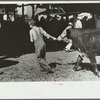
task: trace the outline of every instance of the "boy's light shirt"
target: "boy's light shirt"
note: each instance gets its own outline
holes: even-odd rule
[[[36,33],[32,28],[30,31],[30,39],[32,43],[34,39],[35,41],[37,37],[36,34]]]
[[[39,33],[39,31],[40,31],[41,34],[45,36],[48,39],[50,38],[53,38],[53,36],[50,35],[47,32],[43,30],[43,28],[40,27],[36,30],[35,27],[34,27],[30,30],[30,40],[31,40],[31,42],[33,42],[33,40],[36,40],[37,39],[37,36],[35,30],[37,31],[37,33]],[[40,29],[40,30],[39,30]]]

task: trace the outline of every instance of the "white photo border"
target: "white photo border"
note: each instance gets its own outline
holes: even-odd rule
[[[0,99],[94,99],[92,98],[99,99],[100,97],[100,82],[98,81],[94,81],[74,82],[69,81],[71,82],[67,81],[69,82],[64,82],[60,81],[62,82],[1,82],[0,85]],[[22,3],[26,4],[27,3],[45,3],[47,4],[52,3],[56,4],[55,3],[59,4],[58,3],[64,4],[65,2],[65,4],[70,3],[100,3],[100,1],[0,1],[0,4],[9,4]]]

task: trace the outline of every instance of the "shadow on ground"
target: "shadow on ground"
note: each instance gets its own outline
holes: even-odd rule
[[[62,65],[62,64],[54,62],[52,63],[51,63],[48,65],[52,68],[56,68],[56,65]]]
[[[77,71],[83,70],[92,71],[93,73],[93,66],[89,63],[83,63],[79,66],[82,67]],[[70,65],[76,65],[76,62],[72,62],[74,63],[67,63]],[[100,72],[100,64],[97,64],[98,69]]]
[[[0,68],[2,68],[9,67],[9,66],[18,64],[20,62],[16,61],[6,60],[0,59]]]

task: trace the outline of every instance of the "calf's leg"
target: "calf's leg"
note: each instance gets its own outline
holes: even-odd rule
[[[88,53],[87,55],[93,67],[93,70],[94,74],[98,76],[99,78],[99,72],[97,66],[95,55],[94,53]]]
[[[80,70],[79,69],[79,66],[82,62],[83,58],[79,55],[77,59],[76,65],[75,65],[73,69],[76,71]]]

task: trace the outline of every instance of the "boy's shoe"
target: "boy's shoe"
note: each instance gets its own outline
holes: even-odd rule
[[[51,74],[55,72],[53,71],[55,70],[51,69],[47,71],[47,74]]]
[[[42,69],[39,71],[43,72],[47,72],[47,74],[52,73],[54,73],[53,69],[49,68],[51,69]]]
[[[47,70],[41,69],[43,70],[39,70],[42,72],[47,72]]]
[[[40,71],[43,72],[47,72],[48,70],[44,68],[40,67]]]

